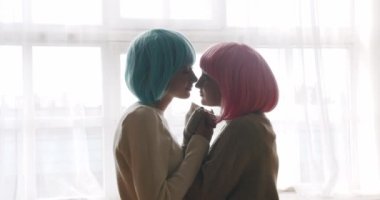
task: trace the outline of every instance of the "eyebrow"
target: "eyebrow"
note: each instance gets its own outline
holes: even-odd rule
[[[187,66],[181,70],[185,70],[183,71],[187,70],[192,70],[192,67],[190,66]]]
[[[207,75],[208,74],[202,73],[201,77],[202,76],[206,78],[211,78]]]

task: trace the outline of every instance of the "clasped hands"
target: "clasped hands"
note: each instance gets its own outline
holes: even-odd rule
[[[192,104],[190,109],[186,115],[186,124],[184,132],[184,142],[183,142],[185,146],[189,141],[192,135],[200,135],[207,139],[209,141],[210,141],[213,134],[213,129],[215,128],[216,124],[216,118],[212,111],[209,111],[195,104]]]

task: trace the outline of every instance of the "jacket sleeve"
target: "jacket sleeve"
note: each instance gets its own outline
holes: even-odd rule
[[[122,135],[118,149],[125,158],[129,157],[134,189],[139,200],[175,200],[182,199],[193,181],[195,176],[208,149],[209,145],[206,139],[199,136],[193,136],[190,141],[183,160],[175,172],[171,174],[168,173],[170,154],[172,142],[172,138],[163,133],[166,130],[159,116],[147,111],[143,110],[125,119],[122,126]],[[179,147],[177,151],[182,151]]]
[[[252,160],[258,155],[253,148],[255,144],[255,139],[250,132],[252,128],[241,123],[231,123],[223,130],[219,139],[214,146],[210,153],[205,160],[194,182],[190,188],[185,198],[188,200],[213,200],[226,199],[229,193],[231,193],[237,185],[244,171]]]

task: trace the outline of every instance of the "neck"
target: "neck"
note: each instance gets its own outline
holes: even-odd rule
[[[171,97],[167,95],[165,95],[162,99],[153,105],[153,107],[154,107],[162,111],[163,112],[164,112],[172,100],[172,97]]]

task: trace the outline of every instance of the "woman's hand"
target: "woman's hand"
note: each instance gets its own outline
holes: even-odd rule
[[[190,108],[186,114],[185,119],[185,125],[187,124],[190,118],[194,112],[196,110],[200,108],[200,106],[194,103],[192,103],[190,107]]]
[[[216,126],[216,118],[212,111],[208,111],[204,109],[202,109],[202,112],[201,112],[203,116],[201,120],[199,121],[198,126],[194,134],[200,135],[204,137],[209,141],[211,140],[213,134],[213,130]]]
[[[184,130],[183,141],[183,146],[185,149],[187,145],[190,140],[192,135],[197,134],[202,136],[208,140],[209,141],[210,141],[213,134],[213,127],[214,129],[216,125],[215,122],[215,117],[212,111],[208,111],[201,107],[193,103],[190,109],[186,115],[186,125]]]
[[[201,112],[203,112],[203,107],[197,107],[192,105],[189,111],[186,115],[186,125],[184,130],[183,141],[183,146],[187,146],[188,142],[189,142],[192,135],[194,135],[200,123],[200,122],[206,120],[204,119],[205,115]]]

